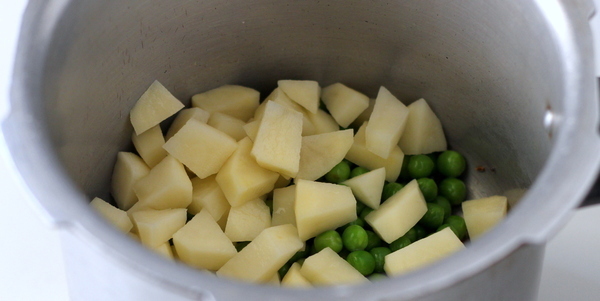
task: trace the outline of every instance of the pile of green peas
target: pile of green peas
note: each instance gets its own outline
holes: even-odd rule
[[[400,176],[396,182],[386,182],[383,189],[382,198],[382,203],[403,188],[410,181],[416,178],[420,189],[427,203],[428,210],[418,223],[403,236],[388,244],[380,238],[363,219],[373,210],[357,200],[357,219],[337,229],[327,231],[307,241],[305,249],[296,253],[279,271],[279,276],[283,277],[294,262],[302,263],[305,258],[320,251],[325,248],[329,247],[347,261],[362,274],[373,280],[386,277],[383,267],[386,255],[403,248],[420,239],[448,227],[463,241],[467,239],[467,233],[465,221],[461,216],[455,214],[461,203],[465,200],[467,191],[464,182],[460,178],[464,173],[466,166],[465,158],[459,152],[448,150],[443,152],[421,155],[405,155]],[[348,179],[367,173],[368,169],[356,165],[344,159],[334,167],[323,177],[319,181],[340,184]],[[239,247],[245,246],[242,242]]]

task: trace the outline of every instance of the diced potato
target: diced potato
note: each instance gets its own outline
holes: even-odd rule
[[[130,220],[133,221],[133,213],[140,211],[148,210],[152,210],[154,209],[142,203],[138,202],[137,202],[129,209],[126,212]],[[132,222],[133,226],[132,229],[131,227],[130,233],[136,234],[138,239],[138,241],[140,241],[136,224]]]
[[[291,224],[296,226],[295,211],[294,211],[296,191],[296,185],[292,185],[287,187],[276,189],[273,192],[273,210],[271,226],[275,226],[285,224]]]
[[[195,108],[191,108],[185,109],[179,112],[169,128],[165,136],[165,140],[168,140],[177,132],[191,119],[195,119],[203,123],[207,123],[210,117],[210,113],[199,108],[193,107]]]
[[[154,248],[151,248],[158,253],[169,259],[174,259],[174,258],[171,246],[169,243],[170,242],[166,242]]]
[[[299,104],[307,110],[312,113],[316,113],[319,107],[319,102],[321,89],[318,82],[309,80],[278,80],[278,87],[291,99]]]
[[[182,261],[192,266],[209,270],[214,271],[219,269],[228,261],[237,254],[237,250],[231,241],[227,237],[213,218],[205,209],[197,214],[184,226],[173,235],[173,241],[178,258]]]
[[[342,184],[349,186],[358,200],[373,209],[378,209],[380,205],[383,188],[385,184],[385,168],[380,168],[355,177],[345,181]]]
[[[130,231],[133,226],[131,221],[126,212],[122,210],[111,205],[100,198],[96,197],[91,201],[90,205],[102,216],[110,223],[122,231],[126,233]]]
[[[321,97],[327,108],[339,125],[345,128],[349,126],[369,105],[369,98],[363,94],[352,89],[340,83],[336,83],[324,88]]]
[[[167,242],[173,235],[178,230],[185,225],[187,216],[187,209],[178,208],[174,209],[156,210],[149,209],[132,213],[132,219],[135,224],[142,243],[150,248],[154,248]]]
[[[462,207],[464,218],[469,236],[473,241],[488,231],[505,218],[507,211],[507,198],[504,196],[493,196],[489,197],[462,202]]]
[[[231,207],[229,213],[225,229],[225,233],[232,242],[251,241],[265,229],[271,226],[271,217],[269,208],[259,197],[254,199],[236,207]]]
[[[291,178],[286,178],[280,175],[278,179],[275,183],[274,188],[281,188],[285,187],[289,185],[291,181]]]
[[[300,270],[300,274],[306,278],[312,285],[330,285],[353,284],[363,283],[369,281],[362,274],[330,248],[325,248],[317,253],[306,258]]]
[[[440,121],[424,99],[420,99],[408,106],[409,112],[406,126],[403,134],[398,144],[403,151],[408,155],[427,154],[434,152],[443,151],[447,150],[447,144],[443,129]]]
[[[385,159],[389,157],[391,151],[397,145],[404,130],[408,117],[409,109],[386,89],[383,85],[379,91],[371,117],[366,128],[365,136],[367,149],[373,153]]]
[[[278,172],[283,175],[289,177],[296,177],[299,167],[301,142],[302,138],[301,134],[302,130],[302,114],[287,108],[274,102],[269,101],[266,105],[264,114],[251,152],[260,166],[267,169]]]
[[[277,286],[280,286],[281,284],[281,282],[279,278],[279,274],[277,273],[275,273],[265,284]]]
[[[339,130],[339,126],[332,116],[326,112],[322,110],[318,110],[316,114],[306,114],[307,119],[311,122],[314,128],[315,134],[320,134],[324,133],[337,131]],[[304,134],[307,135],[309,134]]]
[[[144,177],[140,179],[134,184],[133,188],[139,200],[140,206],[146,206],[158,210],[172,208],[185,208],[192,202],[192,184],[182,164],[171,156],[167,156],[158,164]]]
[[[357,219],[356,206],[356,201],[350,188],[346,186],[298,179],[296,182],[296,192],[295,207],[296,223],[300,238],[305,241],[325,231],[334,229]]]
[[[245,131],[243,127],[246,123],[239,119],[235,118],[223,113],[215,112],[210,117],[207,124],[227,134],[231,137],[237,141],[242,139],[247,136]]]
[[[213,89],[203,93],[197,94],[192,97],[192,103],[193,107],[198,107],[211,113],[218,112],[224,113],[236,118],[246,121],[254,115],[254,112],[259,105],[260,93],[253,89],[235,85],[225,85],[220,87]]]
[[[225,231],[226,225],[231,207],[229,206],[227,210],[222,216],[218,221],[217,219],[217,223],[222,230],[223,231]]]
[[[183,108],[185,106],[167,90],[162,84],[155,80],[135,104],[130,113],[130,120],[137,135],[141,134],[147,130],[157,125],[164,120],[173,115]]]
[[[427,211],[427,205],[416,180],[412,180],[403,188],[385,201],[378,209],[373,211],[366,216],[365,220],[382,239],[388,243],[392,242],[405,234],[420,220]]]
[[[369,121],[371,115],[373,111],[375,103],[375,99],[371,98],[369,100],[369,106],[352,122],[351,126],[354,128],[359,128],[364,122]]]
[[[217,271],[217,275],[221,277],[230,277],[255,283],[262,283],[267,281],[298,251],[305,245],[299,238],[295,227],[289,224],[285,224],[265,229],[251,242]]]
[[[201,179],[217,173],[229,157],[237,148],[237,141],[226,134],[206,124],[191,118],[169,141],[164,144],[163,148],[171,155],[176,158],[184,164]]]
[[[349,129],[347,130],[339,131],[309,136],[302,137],[302,142],[300,156],[300,167],[295,179],[316,180],[328,172],[343,159],[352,145],[354,140],[353,134],[353,130]]]
[[[300,272],[300,263],[294,262],[289,269],[281,281],[282,286],[298,288],[308,288],[313,286],[310,283]]]
[[[219,220],[223,215],[223,214],[229,210],[230,206],[224,194],[215,179],[215,175],[202,179],[196,177],[191,180],[193,188],[192,201],[188,208],[188,212],[195,215],[203,209],[207,210],[215,220]]]
[[[444,228],[444,229],[394,252],[389,254],[385,258],[384,269],[387,275],[392,276],[404,274],[419,268],[427,266],[464,248],[463,244],[449,227]]]
[[[140,179],[146,176],[150,171],[150,169],[140,157],[132,153],[126,152],[119,152],[117,155],[117,159],[113,170],[111,182],[111,193],[118,207],[124,210],[127,210],[133,206],[138,200],[133,189],[134,184]]]
[[[157,125],[139,135],[133,133],[131,139],[137,151],[146,164],[151,168],[153,167],[161,161],[167,156],[167,152],[162,148],[165,142],[161,129],[159,125]]]
[[[302,136],[313,135],[317,133],[315,127],[311,121],[308,117],[311,113],[288,97],[280,88],[276,88],[265,100],[259,107],[255,113],[255,119],[260,120],[262,117],[266,104],[269,100],[277,103],[294,110],[303,114],[302,131]]]
[[[260,120],[252,120],[244,125],[243,128],[243,129],[248,137],[253,141],[255,141],[258,131],[260,124]]]
[[[354,136],[354,142],[346,155],[346,159],[358,165],[371,170],[377,169],[385,166],[386,174],[386,180],[389,182],[395,182],[399,175],[402,167],[402,163],[404,159],[404,154],[400,148],[396,146],[393,148],[388,158],[384,159],[370,152],[366,147],[365,137],[366,127],[369,122],[365,122]]]

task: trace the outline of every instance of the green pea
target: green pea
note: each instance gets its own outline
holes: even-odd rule
[[[311,248],[315,246],[314,245],[310,245],[309,247],[309,242],[307,242],[307,245],[304,250],[298,251],[287,261],[290,262],[295,262],[303,258],[305,258],[311,255]]]
[[[344,247],[349,251],[353,251],[364,250],[368,244],[368,235],[364,228],[358,225],[351,225],[345,229],[342,235],[342,239]]]
[[[445,220],[451,215],[452,211],[452,207],[448,199],[442,196],[440,196],[438,195],[433,201],[433,203],[437,204],[443,207],[444,209],[444,220]]]
[[[407,237],[403,236],[390,243],[389,247],[392,252],[394,252],[407,246],[411,244],[412,242]]]
[[[411,157],[407,167],[410,176],[416,179],[430,176],[435,167],[433,160],[429,156],[425,155],[415,155]]]
[[[327,247],[331,248],[331,249],[337,253],[341,251],[343,247],[341,235],[337,231],[333,230],[328,231],[324,232],[315,237],[314,242],[315,250],[318,252]]]
[[[383,188],[382,195],[382,201],[384,201],[388,199],[388,198],[392,196],[404,187],[404,185],[399,183],[393,182],[389,183],[386,183]]]
[[[369,252],[362,250],[357,250],[359,251],[354,251],[350,253],[346,259],[351,265],[363,275],[367,276],[374,272],[375,266],[375,260],[373,256]]]
[[[385,262],[385,256],[391,253],[391,250],[387,247],[377,247],[370,250],[371,255],[374,257],[375,261],[375,272],[379,273],[383,273],[384,271],[383,267]]]
[[[466,162],[464,157],[460,153],[451,150],[447,150],[440,154],[437,160],[437,167],[439,172],[444,175],[448,177],[459,177],[464,171],[466,167]]]
[[[449,226],[456,235],[458,238],[462,240],[466,238],[467,231],[466,224],[463,218],[459,216],[455,215],[450,215],[447,219],[445,223]],[[439,228],[443,229],[442,227]]]
[[[378,247],[382,245],[382,240],[375,232],[368,230],[366,230],[368,236],[368,240],[367,247],[364,249],[369,250],[370,250],[373,248]]]
[[[405,237],[411,241],[412,242],[413,242],[417,240],[417,231],[413,226],[406,234],[405,233],[403,237]]]
[[[435,198],[438,194],[438,187],[436,183],[433,179],[429,178],[418,178],[417,182],[425,200],[429,202],[434,200]]]
[[[353,178],[355,177],[369,172],[369,170],[363,167],[359,167],[361,166],[354,168],[351,172],[350,177]]]
[[[241,241],[243,242],[239,242],[235,243],[236,250],[239,252],[240,251],[250,243],[250,241]]]
[[[359,216],[360,219],[364,220],[365,217],[373,211],[374,211],[373,209],[369,207],[365,207],[360,213]]]
[[[405,155],[403,159],[401,170],[399,177],[399,179],[408,181],[409,180],[411,179],[408,169],[408,165],[411,157],[410,155]]]
[[[416,235],[416,239],[415,241],[419,240],[428,236],[429,234],[429,232],[423,227],[419,225],[416,225],[412,228],[415,229]]]
[[[445,211],[443,207],[437,204],[431,203],[427,203],[427,207],[428,209],[424,216],[420,219],[419,223],[424,226],[431,229],[436,229],[443,224],[444,220]]]
[[[459,179],[450,177],[445,179],[440,182],[439,189],[440,194],[448,199],[452,205],[459,205],[465,200],[467,192],[466,187],[463,181]]]
[[[350,177],[350,166],[348,162],[344,160],[343,160],[331,169],[325,176],[326,181],[332,183],[340,183],[346,180]]]
[[[383,273],[374,273],[368,276],[369,281],[373,282],[374,281],[378,281],[383,279],[387,279],[388,278],[387,275],[382,272]]]
[[[347,228],[350,226],[355,225],[357,225],[364,228],[365,224],[364,220],[359,217],[355,220],[343,226],[338,229],[341,233],[342,232]],[[364,212],[364,209],[363,210]]]

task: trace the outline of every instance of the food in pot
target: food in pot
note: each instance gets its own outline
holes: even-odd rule
[[[448,150],[441,123],[423,98],[406,106],[383,86],[374,100],[340,83],[321,88],[316,81],[280,80],[275,90],[261,103],[257,91],[242,86],[228,85],[192,96],[192,108],[186,108],[156,80],[142,96],[131,112],[131,121],[134,128],[132,139],[137,153],[119,152],[113,174],[111,191],[117,208],[96,197],[91,205],[116,226],[160,254],[215,273],[221,277],[229,277],[256,283],[274,283],[294,287],[360,283],[379,278],[406,273],[430,264],[463,248],[467,233],[473,240],[495,226],[506,214],[506,198],[497,196],[476,200],[465,201],[467,190],[461,178],[466,168],[465,158],[456,151]],[[164,137],[160,124],[180,110]],[[464,218],[457,215],[462,208]]]

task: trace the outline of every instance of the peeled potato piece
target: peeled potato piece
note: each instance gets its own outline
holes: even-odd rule
[[[148,247],[155,248],[162,244],[166,243],[173,235],[177,231],[186,224],[187,210],[182,208],[175,208],[177,209],[154,210],[150,209],[136,212],[132,214],[133,220],[136,225],[137,231],[142,243]]]
[[[278,87],[291,99],[300,105],[313,114],[317,112],[319,105],[319,100],[321,89],[318,82],[309,80],[278,80]]]
[[[246,123],[241,120],[223,113],[215,112],[210,117],[207,124],[225,133],[237,141],[238,141],[246,137],[246,134],[243,127]]]
[[[129,210],[138,200],[138,199],[133,189],[134,184],[140,179],[146,176],[150,171],[150,169],[140,157],[132,153],[126,152],[119,152],[117,155],[117,159],[113,170],[111,182],[111,193],[118,207],[124,210]]]
[[[259,105],[260,93],[253,89],[236,85],[225,85],[220,87],[192,96],[192,103],[193,107],[198,107],[211,113],[218,112],[224,113],[236,118],[240,119],[245,122],[253,116],[256,109]]]
[[[257,198],[236,207],[231,207],[229,213],[225,229],[225,233],[232,242],[251,241],[265,229],[271,226],[271,219],[270,210],[263,200]]]
[[[385,168],[380,168],[355,177],[345,181],[342,184],[350,187],[358,200],[373,209],[378,209],[380,205],[383,188],[385,184]]]
[[[385,159],[389,157],[391,151],[397,145],[404,130],[408,118],[409,109],[384,87],[380,87],[370,119],[366,128],[365,139],[367,149],[373,153]]]
[[[291,224],[296,226],[295,209],[294,211],[296,192],[296,185],[290,185],[290,186],[282,188],[275,189],[273,192],[273,207],[272,220],[271,225],[274,226],[285,224]]]
[[[192,184],[182,164],[171,156],[167,156],[158,164],[144,177],[138,180],[133,187],[134,190],[139,200],[138,206],[149,207],[158,210],[172,208],[185,208],[192,202]]]
[[[363,94],[352,89],[340,83],[335,83],[323,89],[321,97],[327,108],[339,125],[345,128],[349,126],[369,105],[369,98]]]
[[[298,288],[307,288],[312,287],[311,283],[300,273],[300,265],[298,262],[294,262],[289,269],[281,281],[282,286]]]
[[[167,152],[163,148],[165,141],[161,130],[159,124],[139,135],[133,133],[131,139],[137,151],[146,164],[151,168],[157,164],[163,159],[167,156]]]
[[[192,201],[188,208],[188,212],[191,214],[196,214],[203,209],[207,210],[215,220],[219,220],[229,209],[231,207],[220,187],[215,179],[215,175],[202,179],[196,177],[191,180],[193,188]]]
[[[170,127],[165,136],[165,140],[169,139],[187,123],[191,119],[195,119],[203,123],[207,123],[210,116],[210,113],[199,108],[189,108],[183,110],[179,112]]]
[[[405,129],[400,139],[398,144],[403,151],[408,155],[427,154],[434,152],[443,151],[447,150],[447,144],[443,129],[440,121],[424,99],[420,99],[408,106],[409,112]]]
[[[185,106],[167,90],[162,84],[155,80],[139,99],[130,112],[130,120],[137,135],[141,134],[147,130],[157,125],[164,120],[173,115],[183,108]]]
[[[491,229],[501,221],[503,220],[506,215],[508,205],[507,198],[503,196],[493,196],[489,197],[462,202],[462,208],[467,229],[469,236],[472,240],[476,239]]]
[[[312,285],[328,285],[351,284],[357,284],[369,281],[362,274],[330,248],[325,248],[317,253],[306,258],[300,270],[300,274],[306,278]]]
[[[339,131],[303,137],[300,155],[300,163],[299,170],[296,176],[297,179],[316,180],[328,172],[344,158],[353,143],[354,139],[352,129]]]
[[[100,198],[96,197],[91,201],[90,205],[101,215],[108,221],[113,225],[122,231],[126,233],[130,231],[133,226],[131,221],[126,212],[109,204]]]

